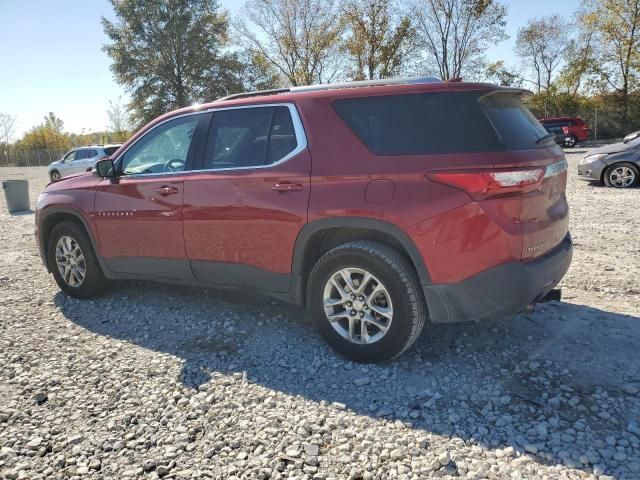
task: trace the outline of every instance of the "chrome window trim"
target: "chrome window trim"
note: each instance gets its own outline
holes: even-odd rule
[[[130,145],[114,160],[114,164],[122,159],[129,149],[151,132],[162,125],[170,121],[192,115],[198,115],[222,111],[252,108],[287,107],[291,116],[296,138],[297,145],[295,149],[281,159],[268,165],[261,165],[241,167],[232,167],[213,169],[193,169],[176,172],[140,173],[141,174],[122,175],[122,178],[132,178],[152,176],[182,175],[191,173],[210,172],[220,172],[265,169],[272,168],[282,164],[296,156],[307,148],[307,139],[301,119],[296,107],[293,103],[270,103],[266,104],[254,104],[228,107],[212,108],[206,110],[191,112],[171,117],[155,125]]]

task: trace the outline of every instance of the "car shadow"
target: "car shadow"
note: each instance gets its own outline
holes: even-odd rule
[[[80,302],[58,292],[53,300],[68,319],[90,331],[176,356],[184,361],[179,380],[195,390],[213,375],[246,372],[248,380],[268,388],[320,402],[339,403],[361,415],[409,422],[412,428],[439,435],[457,438],[492,449],[512,448],[545,465],[563,465],[591,472],[594,464],[604,466],[613,474],[628,472],[622,464],[610,463],[616,451],[610,444],[612,434],[618,439],[623,431],[627,442],[639,441],[640,397],[632,391],[640,386],[640,318],[562,302],[540,305],[536,312],[499,320],[451,325],[428,325],[412,350],[393,362],[374,365],[355,364],[338,356],[326,346],[298,307],[244,293],[216,292],[139,282],[124,282],[102,298]]]

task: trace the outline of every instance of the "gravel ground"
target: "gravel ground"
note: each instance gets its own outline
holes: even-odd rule
[[[102,298],[80,302],[62,295],[41,264],[33,236],[33,214],[9,216],[0,202],[0,479],[70,478],[200,478],[415,479],[419,478],[520,479],[571,478],[640,479],[640,260],[640,215],[638,207],[639,190],[619,191],[593,186],[575,179],[576,162],[584,150],[569,154],[570,167],[569,196],[572,212],[571,228],[576,244],[573,265],[564,282],[564,300],[539,306],[535,313],[480,323],[426,327],[415,348],[395,362],[374,366],[353,364],[333,354],[309,325],[302,310],[279,302],[252,296],[124,281]],[[29,178],[33,203],[46,182],[46,169],[0,169],[0,178]]]

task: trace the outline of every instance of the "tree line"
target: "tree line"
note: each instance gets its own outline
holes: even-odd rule
[[[619,136],[640,127],[640,48],[640,0],[584,0],[571,19],[553,15],[534,18],[518,30],[514,49],[519,62],[509,66],[502,60],[489,60],[490,47],[506,39],[507,6],[498,0],[248,0],[234,19],[214,0],[111,0],[115,19],[101,18],[108,41],[103,48],[112,60],[111,69],[117,82],[128,92],[129,105],[109,104],[109,130],[98,134],[101,140],[115,141],[164,112],[239,92],[338,81],[386,78],[395,76],[432,75],[444,79],[455,78],[529,88],[536,92],[528,106],[538,117],[600,113],[599,136]],[[20,145],[64,145],[85,139],[64,133],[51,114],[15,144]],[[0,116],[0,142],[10,143],[10,135],[2,137],[7,116]]]

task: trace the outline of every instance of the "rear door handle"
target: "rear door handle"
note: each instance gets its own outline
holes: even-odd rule
[[[299,191],[303,190],[303,186],[302,184],[292,183],[288,183],[285,182],[281,183],[277,183],[272,186],[272,190],[284,193],[286,192]]]
[[[154,190],[154,192],[163,196],[171,195],[174,194],[178,193],[178,189],[174,187],[166,186],[164,186]]]

